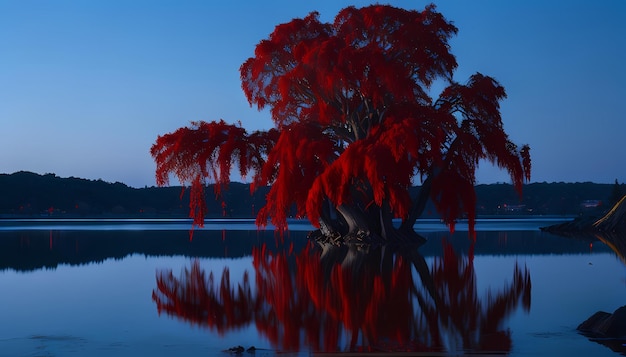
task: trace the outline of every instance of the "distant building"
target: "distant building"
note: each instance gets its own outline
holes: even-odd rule
[[[512,205],[504,203],[500,205],[498,205],[498,211],[502,212],[513,213],[527,211],[525,206],[527,205],[523,204]]]
[[[602,201],[600,200],[585,200],[581,202],[580,207],[583,209],[593,209],[602,206]]]

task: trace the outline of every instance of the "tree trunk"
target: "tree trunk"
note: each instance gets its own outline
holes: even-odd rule
[[[366,218],[362,211],[358,210],[356,207],[343,204],[338,206],[337,205],[337,210],[343,217],[348,225],[348,234],[356,234],[361,231],[364,231],[365,233],[369,233],[370,228]]]
[[[409,215],[397,229],[393,224],[393,214],[387,200],[383,200],[382,207],[369,202],[363,202],[364,197],[371,197],[371,188],[362,186],[360,190],[353,189],[351,204],[343,204],[335,207],[328,201],[320,213],[320,229],[309,234],[309,238],[322,243],[329,243],[337,244],[346,243],[369,244],[380,245],[390,243],[413,244],[422,245],[426,240],[414,231],[413,226],[416,220],[423,212],[430,193],[431,181],[430,177],[425,180],[413,203]]]
[[[413,201],[411,209],[407,218],[402,222],[401,227],[404,231],[413,230],[413,227],[416,221],[422,214],[424,210],[430,194],[432,183],[432,176],[428,176],[421,186],[416,198]]]
[[[335,244],[352,243],[361,244],[382,245],[392,243],[420,245],[426,241],[424,237],[415,232],[412,227],[409,229],[399,228],[395,228],[392,221],[393,216],[387,202],[384,202],[383,207],[371,207],[365,212],[356,205],[341,205],[336,207],[337,217],[335,220],[330,220],[328,214],[322,214],[320,218],[320,229],[309,234],[309,239],[315,240],[319,243],[331,243]]]

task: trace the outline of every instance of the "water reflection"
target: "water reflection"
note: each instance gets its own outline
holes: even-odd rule
[[[605,244],[613,250],[623,263],[626,264],[626,233],[606,232],[602,232],[600,233],[596,233],[592,236]]]
[[[578,330],[585,335],[592,341],[603,345],[616,352],[626,355],[626,329],[624,309],[626,305],[620,307],[616,305],[616,309],[612,314],[608,312],[600,311],[593,315],[587,320],[583,322],[578,326]],[[594,232],[596,233],[579,234],[574,237],[581,239],[596,239],[600,241],[610,248],[615,253],[622,263],[626,264],[626,233],[622,232]],[[603,318],[598,317],[599,315]]]
[[[296,254],[288,245],[281,250],[271,250],[264,244],[253,249],[254,283],[247,271],[238,285],[231,284],[229,269],[225,268],[218,283],[215,272],[207,273],[196,260],[177,277],[170,271],[157,272],[155,288],[152,297],[160,314],[165,313],[218,332],[222,334],[254,323],[261,334],[265,336],[276,349],[284,351],[310,350],[317,351],[478,351],[508,352],[512,346],[510,333],[505,324],[508,317],[521,306],[526,311],[530,310],[531,284],[529,270],[516,265],[509,283],[500,291],[488,291],[485,296],[479,293],[473,262],[473,246],[467,255],[458,255],[450,243],[443,242],[443,254],[433,258],[430,265],[415,248],[397,250],[387,248],[365,251],[353,246],[319,246],[310,244]]]
[[[145,223],[146,230],[126,229],[124,225],[118,225],[119,230],[46,230],[40,229],[20,230],[0,229],[0,271],[11,270],[32,272],[43,269],[55,269],[60,265],[80,266],[103,262],[109,259],[121,260],[136,254],[148,257],[171,256],[179,256],[203,258],[215,258],[251,256],[252,248],[266,242],[270,250],[281,249],[276,243],[276,233],[270,230],[231,230],[231,225],[225,225],[218,229],[195,230],[193,241],[189,241],[188,225],[182,230],[159,230],[152,227],[152,223]],[[554,254],[577,254],[590,251],[595,254],[611,251],[608,245],[595,243],[597,237],[590,236],[580,239],[565,238],[537,230],[521,231],[507,231],[501,224],[501,231],[477,231],[476,255],[511,255],[518,256]],[[428,243],[420,247],[420,252],[426,257],[442,255],[441,232],[427,232],[423,235],[428,239]],[[455,243],[455,250],[467,256],[469,249],[469,242],[466,232],[458,232],[450,237]],[[306,243],[307,231],[287,231],[290,242],[294,242],[294,250],[300,251]]]
[[[164,256],[182,256],[200,258],[227,258],[250,256],[253,247],[263,241],[272,246],[276,240],[274,231],[244,230],[231,231],[219,230],[198,230],[194,233],[195,239],[189,242],[189,229],[179,231],[173,230],[160,231],[151,229],[147,230],[91,230],[87,231],[77,230],[62,231],[30,230],[20,230],[12,231],[0,229],[0,272],[9,269],[19,271],[34,271],[42,269],[55,269],[61,265],[70,265],[74,266],[101,263],[109,259],[122,260],[135,254],[151,257]],[[290,239],[296,242],[296,248],[301,249],[307,233],[302,232],[290,232]]]

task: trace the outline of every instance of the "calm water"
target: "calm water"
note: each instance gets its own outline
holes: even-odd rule
[[[372,251],[367,254],[357,250],[323,249],[307,242],[308,223],[292,222],[284,243],[270,230],[258,231],[251,221],[210,221],[205,229],[197,229],[190,241],[188,221],[162,220],[147,221],[29,220],[0,221],[0,356],[178,356],[213,355],[234,346],[257,347],[256,355],[294,354],[307,356],[315,351],[384,350],[442,351],[457,354],[464,351],[501,352],[515,356],[556,355],[616,355],[612,350],[577,333],[576,326],[598,310],[611,312],[626,303],[626,270],[623,260],[605,244],[597,240],[564,238],[541,232],[537,229],[564,219],[479,220],[476,242],[473,246],[461,224],[452,236],[436,221],[420,221],[416,226],[429,241],[418,249]]]

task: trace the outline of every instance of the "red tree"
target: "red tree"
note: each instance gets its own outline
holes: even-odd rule
[[[466,215],[472,230],[475,210],[475,171],[481,159],[488,160],[509,172],[515,188],[521,194],[523,180],[530,178],[529,146],[517,147],[504,131],[498,104],[506,96],[504,88],[492,78],[476,73],[464,85],[452,79],[457,63],[449,48],[449,40],[458,30],[430,5],[421,12],[374,4],[363,8],[348,7],[340,11],[332,23],[321,23],[316,12],[277,26],[272,34],[256,46],[255,54],[241,66],[242,88],[249,102],[261,109],[268,107],[276,127],[268,131],[249,133],[240,126],[219,122],[199,122],[158,138],[150,151],[157,164],[157,184],[166,185],[171,174],[192,188],[191,212],[196,224],[202,224],[205,208],[203,187],[209,179],[215,181],[217,193],[230,182],[231,165],[236,165],[242,175],[252,174],[253,187],[271,185],[265,206],[258,213],[257,224],[263,226],[269,221],[280,228],[285,228],[287,215],[293,208],[299,217],[306,216],[319,230],[319,238],[345,240],[414,240],[419,237],[413,230],[413,224],[422,212],[429,197],[452,230],[456,218]],[[436,99],[431,97],[431,85],[436,81],[448,84]],[[408,189],[421,180],[421,191],[412,198]],[[392,226],[392,218],[401,218],[400,227]]]

